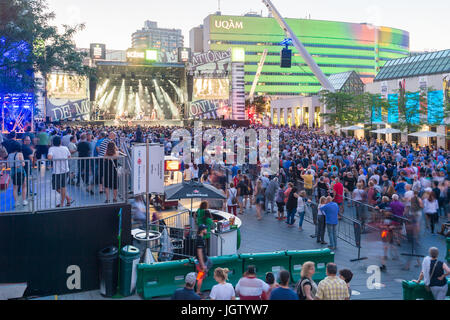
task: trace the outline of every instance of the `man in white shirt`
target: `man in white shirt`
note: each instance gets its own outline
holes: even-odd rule
[[[48,156],[48,160],[53,160],[52,189],[57,191],[61,196],[60,204],[57,205],[57,207],[64,207],[64,201],[67,200],[67,206],[69,206],[74,202],[69,196],[66,191],[66,185],[69,171],[69,167],[68,160],[70,157],[70,152],[67,147],[61,145],[61,139],[58,135],[53,138],[53,146],[49,149]]]

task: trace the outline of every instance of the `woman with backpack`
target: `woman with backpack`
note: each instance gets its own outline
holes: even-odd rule
[[[414,280],[414,282],[419,283],[423,278],[425,285],[425,289],[430,292],[431,292],[435,300],[445,300],[447,295],[448,287],[448,283],[446,278],[450,273],[450,269],[447,264],[443,262],[438,260],[439,251],[436,247],[429,248],[429,256],[425,257],[422,264],[422,270],[418,280]]]
[[[317,291],[317,285],[312,278],[315,273],[315,266],[314,262],[309,261],[304,263],[301,269],[301,279],[297,283],[295,289],[300,300],[315,300],[315,296]]]
[[[287,204],[286,202],[287,220],[286,224],[287,223],[289,227],[293,226],[295,222],[295,215],[297,212],[298,200],[299,196],[297,193],[297,188],[293,187],[288,197]]]
[[[19,187],[21,187],[22,201],[24,206],[28,205],[28,201],[26,200],[27,194],[27,174],[24,169],[25,165],[24,159],[21,146],[18,142],[12,145],[12,152],[8,155],[7,159],[9,166],[11,169],[10,175],[13,183],[14,208],[18,203],[19,198],[18,193]]]
[[[235,183],[231,182],[226,192],[227,202],[228,213],[232,214],[233,213],[236,217],[237,215],[237,207],[238,203],[237,198],[237,190],[234,186],[234,184]]]
[[[284,216],[284,210],[285,204],[284,200],[285,196],[284,194],[285,190],[283,182],[281,185],[280,183],[280,188],[278,189],[277,194],[275,199],[278,209],[278,215],[277,220],[281,221],[285,219]]]

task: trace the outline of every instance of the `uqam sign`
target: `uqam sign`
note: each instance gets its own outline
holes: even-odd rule
[[[221,20],[223,19],[218,19],[214,21],[214,26],[218,29],[232,30],[237,29],[244,29],[244,24],[242,21],[238,21],[231,19]]]

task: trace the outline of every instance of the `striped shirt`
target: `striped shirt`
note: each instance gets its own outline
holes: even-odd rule
[[[242,277],[239,281],[235,289],[236,294],[239,295],[241,300],[253,300],[260,299],[261,295],[265,292],[267,293],[271,287],[267,283],[255,277]]]
[[[323,280],[319,283],[317,291],[316,297],[322,300],[344,300],[349,298],[349,290],[345,281],[341,279],[336,276],[328,276]]]
[[[108,144],[113,141],[108,137],[101,142],[101,143],[99,147],[99,155],[100,157],[104,157],[106,153]]]

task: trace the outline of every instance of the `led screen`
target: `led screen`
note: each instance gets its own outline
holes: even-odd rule
[[[211,78],[195,78],[194,81],[194,100],[214,100],[229,99],[229,79],[225,78],[220,79],[216,78],[215,79]]]
[[[57,99],[69,99],[73,100],[80,99],[84,99],[88,97],[87,84],[87,79],[84,77],[65,74],[49,74],[47,81],[47,88],[48,98]]]

